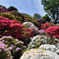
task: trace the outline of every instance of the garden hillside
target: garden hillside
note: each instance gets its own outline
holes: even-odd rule
[[[19,12],[16,7],[10,6],[9,8],[3,7],[5,6],[0,5],[0,59],[59,59],[59,27],[58,23],[59,25],[59,21],[58,17],[54,20],[56,21],[50,21],[55,19],[52,17],[52,18],[47,14],[44,16],[43,17],[36,13],[35,12],[34,16],[31,16],[27,14]],[[45,7],[46,7],[45,3],[48,2],[43,0],[42,3],[44,6]],[[53,15],[53,12],[52,13]]]

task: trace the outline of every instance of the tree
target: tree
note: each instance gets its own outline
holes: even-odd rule
[[[10,6],[8,9],[8,11],[17,11],[17,8],[13,7],[15,6]]]
[[[51,20],[47,14],[46,15],[42,17],[42,19],[47,21],[50,22]]]
[[[37,19],[40,19],[41,17],[39,14],[35,13],[33,17]]]
[[[51,18],[52,20],[55,24],[58,23],[59,17],[59,0],[42,0],[42,4],[44,5],[44,9],[48,14]]]

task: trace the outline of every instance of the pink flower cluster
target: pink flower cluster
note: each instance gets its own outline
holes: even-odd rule
[[[0,12],[4,12],[6,9],[2,7],[0,7]]]
[[[45,30],[48,34],[50,37],[54,37],[59,38],[59,26],[52,26],[50,27]]]
[[[0,49],[4,49],[6,46],[3,42],[0,42]]]
[[[11,13],[11,11],[5,11],[5,13]]]

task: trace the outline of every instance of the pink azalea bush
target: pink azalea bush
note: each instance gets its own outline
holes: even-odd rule
[[[0,7],[0,12],[2,12],[6,11],[6,9],[2,7]]]
[[[2,42],[0,40],[0,59],[13,59],[13,57],[10,52],[6,47],[8,46],[6,45]]]
[[[5,13],[11,13],[13,11],[5,11]]]
[[[22,54],[22,51],[27,47],[24,44],[22,41],[19,41],[18,39],[15,39],[13,37],[10,36],[3,36],[2,38],[0,38],[0,59],[3,57],[4,58],[6,56],[7,57],[9,52],[10,52],[9,56],[11,57],[12,55],[14,59],[19,59]],[[1,56],[1,53],[2,53],[2,56]],[[3,55],[5,53],[5,55]],[[2,52],[3,52],[3,53]],[[6,59],[7,59],[7,58]],[[10,59],[11,59],[11,58]]]

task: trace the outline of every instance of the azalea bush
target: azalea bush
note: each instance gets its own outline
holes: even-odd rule
[[[0,10],[0,12],[5,12],[6,10],[6,8],[3,8],[1,5]]]
[[[11,36],[15,38],[18,38],[20,40],[24,39],[25,37],[27,39],[31,37],[32,35],[32,31],[28,28],[23,28],[23,26],[19,21],[15,20],[11,20],[7,18],[3,17],[0,17],[0,37],[5,36]],[[24,41],[25,40],[23,40],[23,41]]]
[[[0,42],[4,42],[0,44],[0,48],[4,48],[2,50],[3,54],[1,55],[4,55],[3,58],[7,56],[8,55],[6,50],[4,54],[4,51],[5,49],[8,50],[13,57],[15,59],[20,59],[18,58],[22,55],[22,51],[27,47],[23,45],[25,44],[23,42],[18,40],[19,39],[14,39],[13,37],[9,36],[2,36],[4,37],[0,38]],[[2,58],[2,57],[1,56],[1,58]]]
[[[31,37],[31,42],[29,43],[28,48],[29,49],[39,48],[42,44],[50,44],[53,45],[51,44],[56,45],[59,43],[59,39],[54,37],[53,39],[53,37],[49,37],[45,35],[38,35],[34,36],[32,39]]]
[[[16,20],[12,20],[4,18],[6,19],[2,20],[4,19],[0,20],[0,35],[4,36],[5,35],[11,35],[15,37],[15,38],[17,37],[13,34],[18,32],[19,33],[20,33],[22,29],[22,24]]]
[[[41,29],[45,29],[44,30],[50,27],[55,25],[55,24],[48,22],[47,23],[41,24]]]
[[[22,22],[22,18],[20,16],[16,16],[10,13],[9,12],[11,11],[6,11],[1,13],[0,12],[0,16],[8,18],[11,20],[14,20],[12,19],[17,20],[21,22]]]
[[[6,46],[3,42],[0,41],[0,59],[13,59],[13,57],[10,52],[7,48],[7,44]]]
[[[34,19],[36,20],[31,21],[32,23],[40,29],[41,29],[41,24],[47,23],[46,22],[46,20],[38,19]]]
[[[48,36],[53,37],[59,38],[59,26],[52,26],[48,28],[47,27],[46,31],[48,35]]]

